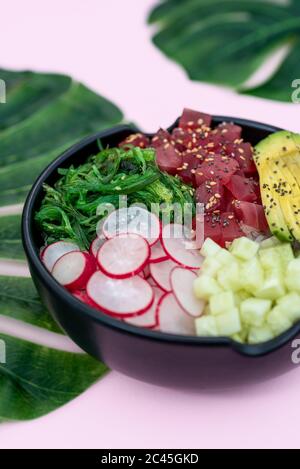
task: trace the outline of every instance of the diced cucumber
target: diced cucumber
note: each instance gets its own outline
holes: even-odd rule
[[[255,294],[256,297],[264,299],[275,300],[279,298],[284,295],[286,291],[285,289],[284,282],[282,274],[278,271],[274,271],[267,274],[263,283],[261,287]]]
[[[281,306],[275,306],[270,312],[268,315],[267,319],[267,323],[270,327],[274,335],[278,335],[290,328],[292,325],[292,323],[288,317],[286,313],[286,312],[281,309]]]
[[[220,286],[225,290],[231,290],[235,292],[241,289],[240,276],[240,272],[239,265],[237,261],[233,261],[235,262],[230,262],[230,263],[221,267],[217,274],[217,280]]]
[[[245,237],[240,237],[242,238],[236,238],[232,243],[230,247],[230,251],[233,255],[239,259],[244,260],[248,260],[254,257],[257,253],[259,248],[259,244]]]
[[[249,298],[242,302],[240,306],[241,318],[242,322],[246,324],[246,325],[258,327],[263,325],[265,319],[267,314],[270,310],[273,303],[269,300],[260,299],[256,298]]]
[[[285,282],[287,287],[289,291],[295,291],[299,293],[300,293],[300,257],[289,262],[286,273]]]
[[[198,336],[207,337],[213,337],[218,336],[218,332],[215,318],[216,317],[203,315],[195,320],[196,335]]]
[[[248,343],[251,344],[256,344],[266,342],[274,338],[274,335],[270,327],[266,325],[259,327],[254,327],[250,328],[248,336]]]
[[[266,239],[262,241],[261,241],[260,245],[260,249],[263,249],[273,247],[281,244],[280,240],[277,237],[273,236],[271,237]]]
[[[209,305],[210,311],[212,315],[217,315],[222,314],[231,310],[235,308],[234,294],[230,291],[231,292],[227,291],[228,292],[223,292],[216,295],[211,296],[209,301]]]
[[[212,257],[209,257],[205,259],[202,265],[201,270],[204,274],[209,276],[211,277],[215,277],[221,265],[216,259]]]
[[[198,278],[194,280],[193,288],[195,296],[198,298],[208,300],[211,296],[221,292],[221,289],[216,280],[204,274],[201,274]]]
[[[231,336],[236,333],[239,333],[241,330],[241,324],[240,319],[239,312],[238,308],[234,308],[229,312],[215,316],[218,334],[220,335],[227,336]]]
[[[237,291],[239,292],[234,293],[235,306],[240,307],[240,304],[245,300],[250,297],[251,297],[250,293],[247,292],[243,290]]]
[[[259,255],[259,260],[262,267],[265,271],[270,271],[274,269],[280,270],[282,265],[280,256],[275,250],[274,252],[274,248],[266,248],[268,249],[259,250],[258,257]]]
[[[293,323],[299,320],[300,320],[300,296],[297,292],[292,292],[282,297],[277,300],[277,305],[281,307],[279,308],[286,313],[286,314]]]
[[[249,293],[254,294],[261,286],[263,284],[264,278],[263,270],[256,256],[252,259],[244,262],[241,267],[240,272],[240,283],[241,289],[245,290]]]
[[[279,270],[285,270],[289,262],[294,259],[294,254],[291,245],[288,243],[283,243],[279,245],[271,248],[265,249],[259,251],[259,255],[260,261],[263,267],[267,272],[274,269]]]
[[[211,257],[216,255],[218,251],[220,251],[222,248],[210,238],[206,238],[206,239],[203,244],[200,251],[200,254],[205,257]]]
[[[215,256],[215,259],[223,266],[225,266],[231,263],[236,261],[234,256],[226,249],[221,249],[220,252],[219,250]]]

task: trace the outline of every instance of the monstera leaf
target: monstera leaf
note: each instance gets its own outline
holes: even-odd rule
[[[55,158],[70,146],[87,135],[119,123],[123,117],[121,111],[113,104],[67,76],[54,74],[38,74],[30,71],[18,72],[0,69],[0,79],[5,81],[6,89],[6,104],[0,104],[0,206],[6,206],[5,215],[0,216],[0,258],[24,261],[20,230],[21,213],[16,214],[16,206],[9,215],[10,206],[14,204],[22,204],[33,182],[40,172]],[[68,402],[77,396],[98,379],[108,370],[106,366],[83,353],[75,353],[50,346],[57,337],[64,340],[63,333],[52,319],[41,303],[34,286],[30,278],[10,277],[1,276],[1,263],[0,266],[0,420],[20,420],[36,418],[49,412]],[[2,333],[4,325],[11,324],[9,333]],[[21,337],[23,328],[26,337]],[[22,331],[17,335],[16,330]]]
[[[274,0],[164,0],[150,13],[149,22],[157,27],[153,39],[154,43],[168,56],[183,66],[191,79],[225,85],[236,89],[242,92],[266,98],[284,101],[291,101],[293,81],[300,77],[299,45],[300,41],[300,5],[299,1],[281,2]],[[247,89],[243,86],[254,73],[282,46],[288,46],[288,53],[283,62],[264,83],[255,88]]]

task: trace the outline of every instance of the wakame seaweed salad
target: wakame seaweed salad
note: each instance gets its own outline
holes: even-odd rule
[[[179,178],[160,171],[155,162],[155,150],[151,148],[142,149],[138,147],[133,147],[129,149],[115,148],[102,149],[99,153],[88,158],[87,162],[77,167],[62,168],[58,169],[60,177],[53,187],[44,183],[45,196],[39,211],[35,214],[35,219],[44,235],[46,244],[56,241],[67,239],[76,242],[81,249],[88,249],[96,234],[97,224],[106,214],[97,212],[98,206],[111,203],[116,209],[120,207],[120,195],[127,196],[127,205],[144,204],[149,210],[152,204],[160,204],[160,217],[164,211],[170,213],[172,218],[174,204],[180,204],[183,208],[186,203],[191,204],[193,215],[195,210],[194,197],[194,189],[182,182]]]

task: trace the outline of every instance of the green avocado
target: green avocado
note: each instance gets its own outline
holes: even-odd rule
[[[282,241],[291,241],[294,239],[300,241],[300,135],[286,131],[282,131],[272,134],[263,140],[255,147],[254,158],[259,174],[262,199],[267,219],[271,232]]]

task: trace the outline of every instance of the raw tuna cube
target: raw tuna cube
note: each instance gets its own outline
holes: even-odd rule
[[[185,108],[179,121],[179,127],[185,129],[196,129],[200,128],[204,126],[206,127],[210,127],[212,118],[212,116],[204,113]]]
[[[135,133],[137,134],[132,134],[130,135],[124,140],[120,143],[119,142],[119,147],[121,147],[125,149],[129,149],[133,146],[136,146],[141,148],[145,148],[149,146],[150,142],[149,138],[144,135],[140,133]]]
[[[209,179],[212,180],[219,180],[222,184],[226,185],[229,181],[234,173],[239,169],[239,165],[234,159],[218,154],[209,154],[201,165],[196,172],[195,177],[197,186]]]
[[[236,217],[235,216],[234,212],[225,212],[221,214],[221,223],[222,239],[222,243],[225,247],[227,242],[231,242],[235,239],[240,237],[244,234],[240,226]]]
[[[223,142],[233,142],[241,138],[242,131],[241,127],[232,123],[226,123],[224,122],[214,129],[212,133],[220,135],[222,136]]]
[[[171,144],[167,142],[162,146],[156,148],[156,161],[158,166],[160,170],[168,172],[170,174],[177,174],[182,166],[182,156],[179,151],[174,148]]]
[[[256,201],[257,197],[253,181],[249,179],[234,174],[226,185],[227,189],[231,192],[234,198],[241,201],[245,201],[252,202]]]
[[[239,164],[240,169],[244,171],[245,174],[255,174],[257,171],[253,158],[253,149],[250,143],[243,142],[239,144],[230,143],[225,145],[225,150],[228,155],[236,159]]]
[[[151,146],[155,148],[161,147],[162,146],[168,143],[171,143],[172,138],[168,131],[167,131],[163,129],[159,129],[159,130],[153,137],[151,142]]]
[[[210,213],[216,210],[222,210],[224,207],[224,187],[219,181],[211,180],[213,181],[208,180],[199,186],[196,191],[196,202],[204,204],[205,213]]]
[[[222,232],[220,220],[220,216],[215,214],[204,215],[204,238],[211,238],[212,240],[220,245],[222,245]]]
[[[263,206],[253,203],[242,201],[235,201],[234,206],[234,211],[238,220],[242,222],[247,226],[252,227],[256,230],[266,233],[269,231],[268,225],[264,211]]]

